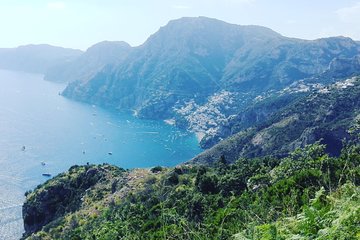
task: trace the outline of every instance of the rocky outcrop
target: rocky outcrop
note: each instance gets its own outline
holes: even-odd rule
[[[343,77],[347,77],[352,75],[357,74],[360,72],[360,55],[357,55],[351,58],[335,58],[330,62],[329,67],[327,71],[327,75],[330,75],[335,78]]]
[[[114,174],[117,176],[121,176],[122,170],[116,167],[105,165],[98,166],[90,165],[84,166],[74,166],[70,168],[68,172],[59,175],[38,187],[32,192],[26,193],[26,201],[23,206],[23,215],[25,232],[24,234],[24,238],[40,230],[49,223],[63,216],[67,213],[74,212],[81,207],[83,198],[85,194],[89,194],[91,189],[100,181],[111,181]]]

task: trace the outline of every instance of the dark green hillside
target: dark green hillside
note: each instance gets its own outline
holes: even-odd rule
[[[232,164],[228,164],[225,158],[219,159],[213,167],[183,165],[175,168],[164,168],[158,167],[151,170],[133,170],[128,172],[106,165],[97,166],[73,167],[66,173],[56,177],[28,194],[23,208],[28,239],[171,239],[350,239],[360,239],[360,148],[355,145],[344,147],[340,157],[334,158],[324,153],[325,145],[314,144],[295,151],[285,158],[279,160],[269,157],[249,160],[241,158]],[[54,188],[72,189],[74,185],[78,191],[68,195],[66,199],[58,199],[59,191],[53,192]],[[38,216],[46,212],[50,221],[44,222]],[[89,175],[90,170],[97,181],[93,178],[78,176]],[[52,196],[57,200],[51,205]]]
[[[108,165],[99,166],[88,165],[84,166],[74,166],[70,168],[68,172],[59,175],[54,179],[48,181],[34,190],[26,193],[27,201],[23,207],[23,213],[25,232],[33,232],[38,231],[45,225],[55,222],[60,218],[67,214],[77,211],[83,207],[84,198],[83,197],[86,193],[88,197],[85,201],[96,201],[102,199],[105,194],[109,191],[114,191],[113,188],[124,183],[124,170]]]
[[[355,77],[344,81],[339,82],[317,91],[288,105],[280,111],[272,115],[270,119],[254,127],[249,128],[238,133],[221,142],[193,159],[192,162],[205,163],[210,163],[215,161],[223,155],[231,162],[241,157],[245,157],[249,158],[268,155],[279,156],[284,156],[290,151],[314,142],[320,140],[327,145],[327,152],[333,155],[339,155],[343,139],[350,139],[348,132],[349,128],[360,117],[360,77]]]

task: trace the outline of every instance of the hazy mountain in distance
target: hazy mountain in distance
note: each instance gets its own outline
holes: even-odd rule
[[[120,64],[127,56],[131,50],[131,46],[124,42],[120,42],[103,41],[92,46],[86,50],[87,51],[72,61],[68,61],[58,65],[53,66],[46,71],[45,78],[46,80],[60,82],[71,82],[76,80],[85,81],[92,78],[94,75],[107,65],[113,65]]]
[[[82,51],[73,49],[58,47],[53,46],[45,44],[38,45],[30,45],[20,46],[16,48],[0,48],[0,68],[4,69],[34,73],[39,73],[44,74],[48,68],[64,62],[71,61],[81,55]]]

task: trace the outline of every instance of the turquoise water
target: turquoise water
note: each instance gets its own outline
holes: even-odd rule
[[[44,81],[41,75],[36,75],[0,70],[0,233],[0,239],[19,239],[23,230],[21,212],[21,205],[24,199],[24,192],[47,180],[41,173],[48,173],[54,175],[67,169],[74,164],[99,163],[107,162],[125,168],[148,167],[159,165],[172,166],[191,158],[201,151],[199,147],[195,136],[159,121],[139,120],[128,113],[110,112],[97,107],[76,102],[66,99],[58,94],[66,85]]]

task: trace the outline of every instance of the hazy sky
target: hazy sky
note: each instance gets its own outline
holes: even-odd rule
[[[247,25],[248,24],[261,25],[269,27],[285,36],[313,39],[322,37],[344,35],[360,41],[360,0],[65,0],[61,1],[41,0],[0,0],[0,47],[12,47],[32,43],[46,43],[60,46],[84,49],[97,42],[104,40],[123,40],[134,46],[142,44],[149,36],[170,20],[186,16],[204,16],[216,18],[232,23]]]

